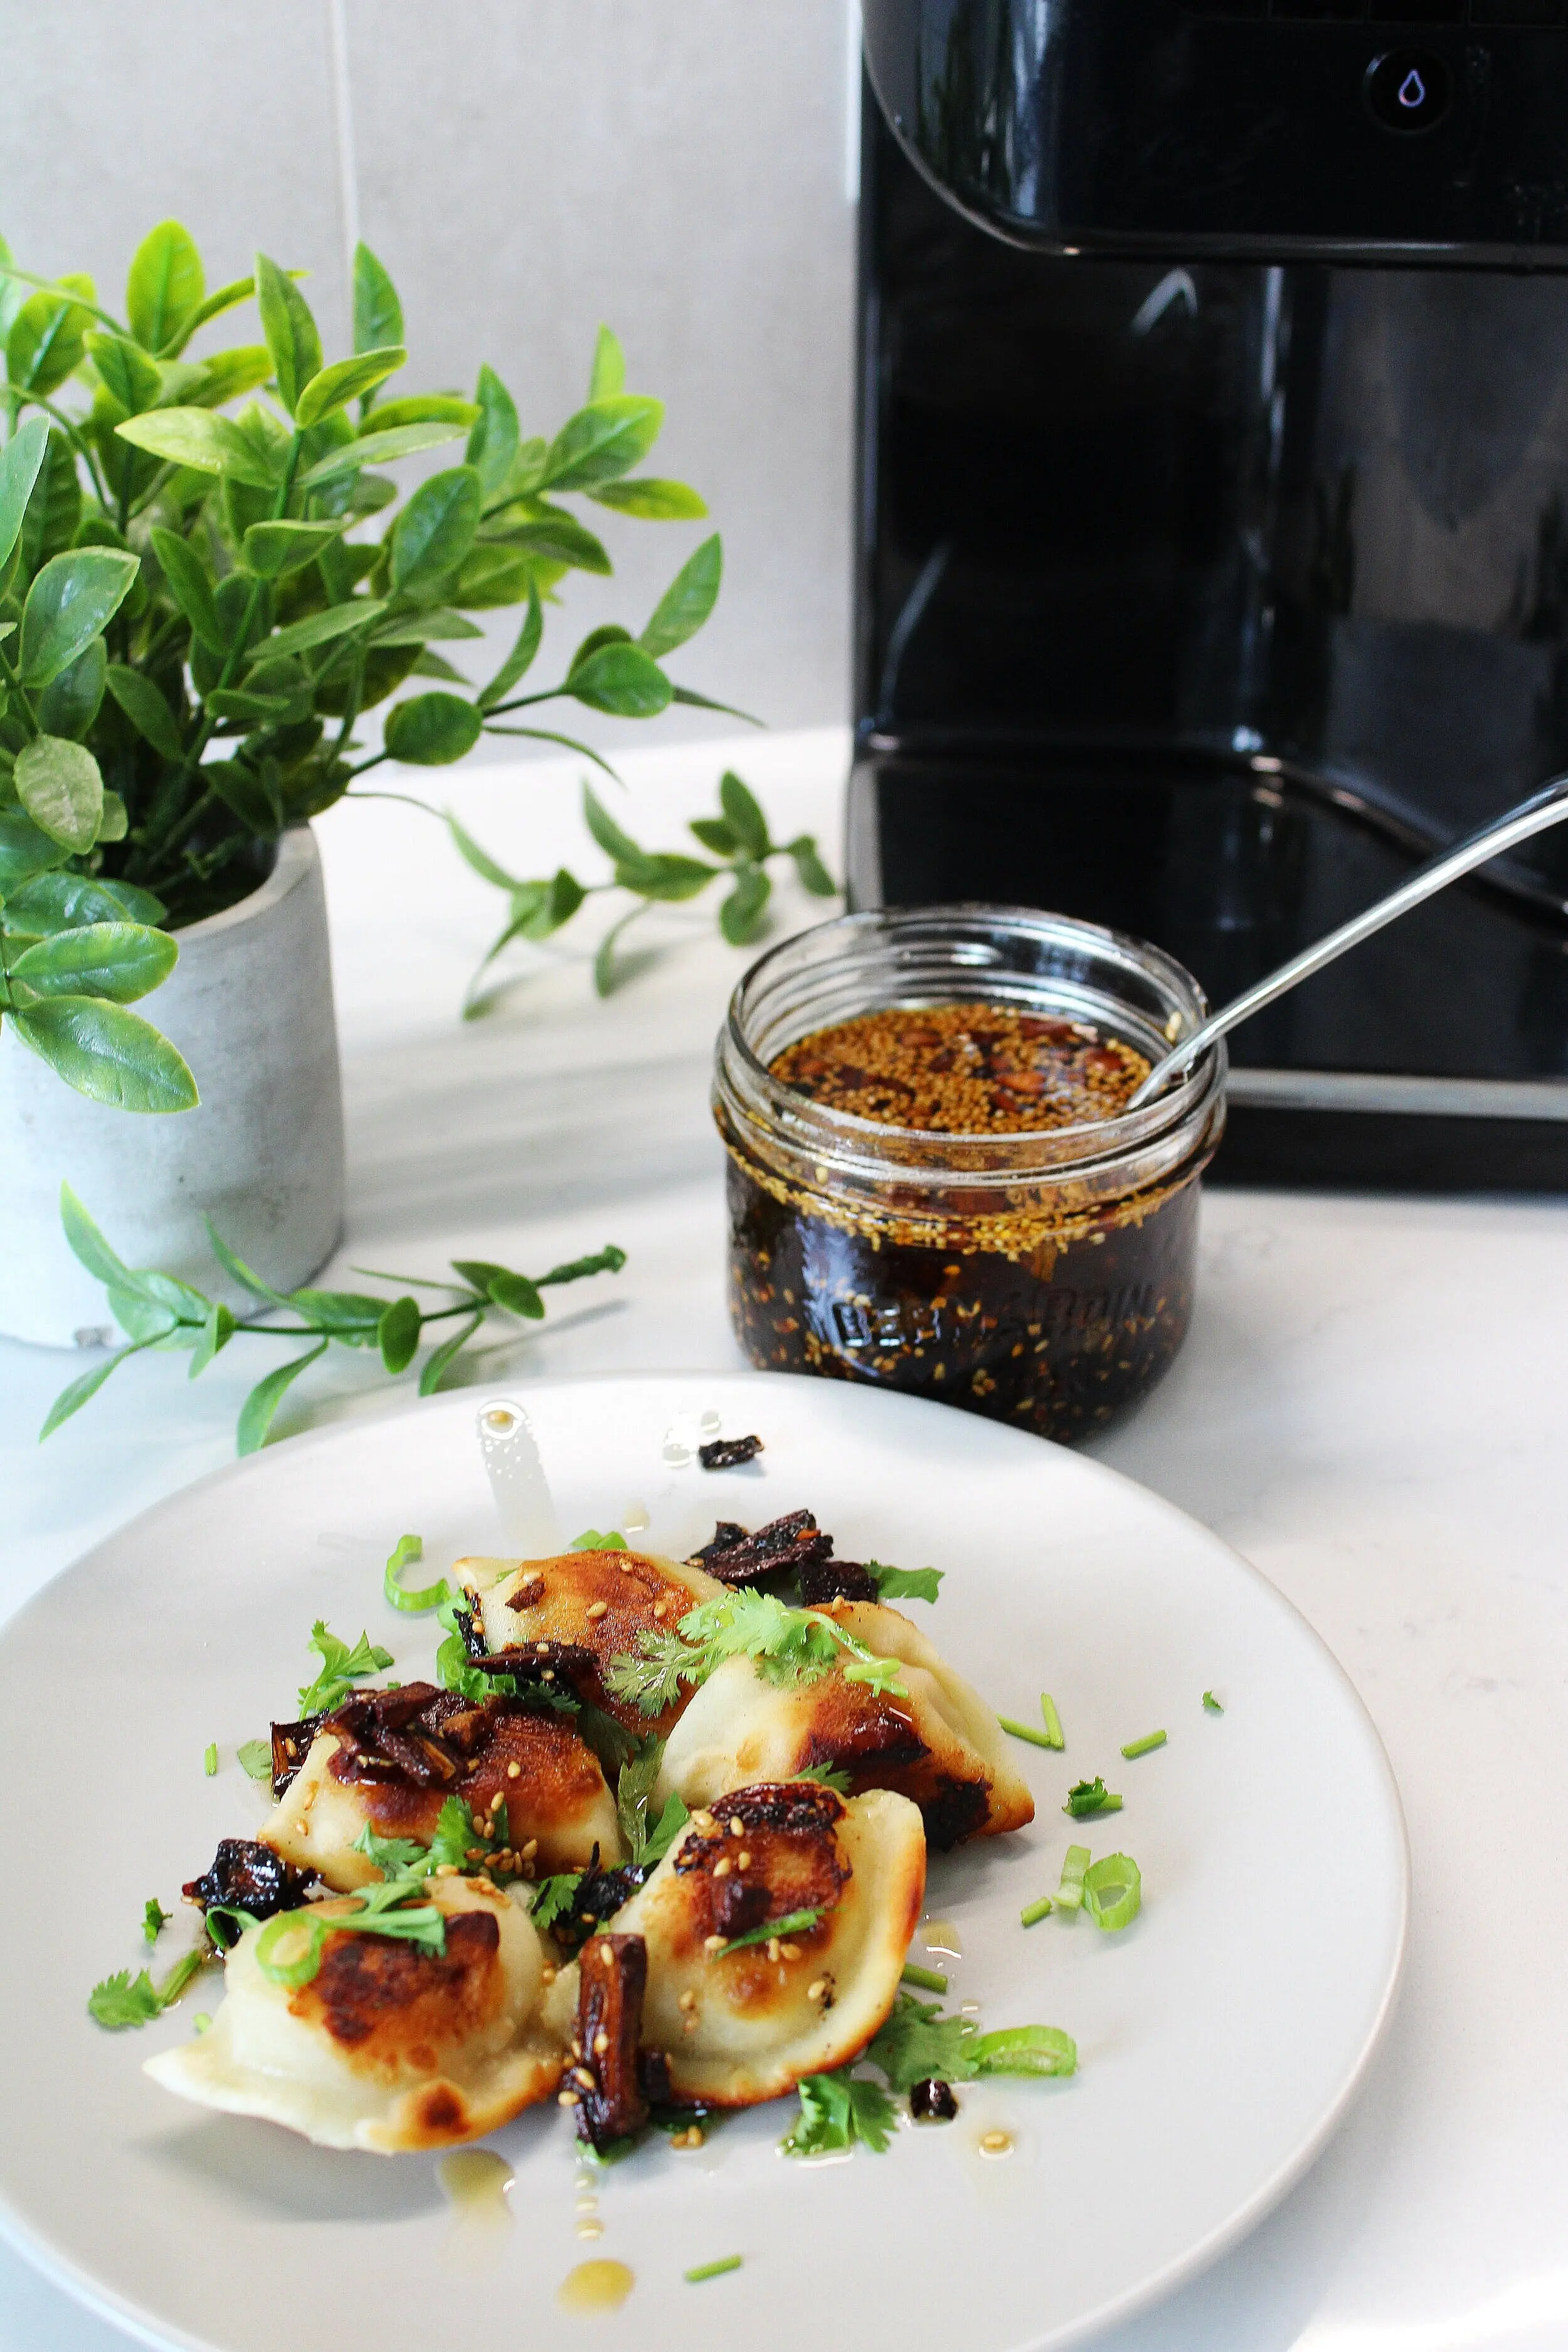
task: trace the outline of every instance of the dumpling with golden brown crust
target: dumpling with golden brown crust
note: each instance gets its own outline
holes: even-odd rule
[[[557,2090],[566,2061],[566,2049],[542,2012],[552,2011],[540,1937],[520,1905],[508,1895],[461,1877],[429,1881],[420,1895],[444,1914],[445,1951],[437,1956],[406,1941],[347,1932],[327,1933],[315,1977],[292,1989],[264,1973],[256,1948],[276,1921],[247,1930],[227,1958],[224,2000],[205,2033],[147,2062],[146,2072],[163,2086],[201,2105],[277,2122],[324,2147],[388,2152],[447,2147],[481,2137]],[[285,1916],[302,1922],[348,1914],[355,1907],[342,1897]]]
[[[727,2107],[753,2105],[785,2093],[805,2075],[844,2064],[867,2045],[891,2010],[925,1891],[925,1842],[918,1811],[908,1800],[881,1790],[846,1801],[816,1783],[752,1786],[736,1791],[712,1811],[699,1811],[648,1880],[614,1918],[616,1934],[643,1937],[647,1952],[641,2038],[646,2047],[667,2053],[670,2084],[676,2097]],[[579,1966],[593,1968],[596,1943],[590,1939]],[[815,1911],[816,1924],[790,1927],[789,1920]]]
[[[663,1758],[657,1797],[677,1792],[689,1806],[712,1804],[726,1792],[760,1780],[784,1780],[815,1766],[828,1766],[847,1773],[852,1791],[888,1788],[919,1805],[930,1845],[942,1851],[969,1838],[1024,1827],[1035,1815],[1031,1793],[1010,1762],[996,1717],[906,1616],[887,1605],[836,1601],[813,1612],[831,1619],[876,1656],[899,1660],[906,1696],[877,1692],[835,1670],[814,1680],[779,1686],[751,1658],[731,1658],[708,1678],[671,1732]]]
[[[698,1567],[633,1550],[573,1551],[555,1558],[518,1562],[478,1558],[458,1560],[453,1575],[481,1600],[486,1640],[492,1654],[514,1647],[588,1653],[586,1662],[574,1658],[571,1676],[578,1690],[630,1731],[662,1736],[683,1710],[685,1695],[655,1718],[611,1695],[605,1686],[604,1671],[617,1655],[637,1653],[643,1633],[669,1633],[697,1603],[723,1597],[730,1589]]]
[[[538,1876],[587,1866],[595,1845],[605,1867],[625,1858],[616,1805],[598,1759],[567,1716],[531,1708],[504,1696],[474,1702],[422,1683],[391,1693],[360,1692],[327,1718],[258,1836],[287,1861],[346,1892],[380,1877],[379,1868],[355,1844],[367,1824],[378,1834],[430,1844],[446,1799],[456,1795],[467,1803],[480,1831],[471,1862],[493,1857],[503,1870]]]

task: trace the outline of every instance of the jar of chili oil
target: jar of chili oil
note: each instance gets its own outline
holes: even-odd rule
[[[1200,1177],[1223,1132],[1226,1055],[1221,1044],[1184,1080],[1138,1111],[1124,1107],[1148,1067],[1207,1014],[1194,978],[1161,950],[1088,923],[1026,909],[958,906],[848,915],[796,936],[759,959],[736,991],[717,1048],[713,1110],[727,1149],[731,1312],[739,1340],[754,1365],[872,1383],[942,1401],[1054,1438],[1072,1440],[1102,1429],[1154,1385],[1181,1347],[1192,1309]]]

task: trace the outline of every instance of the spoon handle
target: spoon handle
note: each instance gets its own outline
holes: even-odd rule
[[[1311,975],[1472,869],[1568,817],[1568,774],[1556,776],[1531,798],[1477,830],[1417,870],[1399,887],[1294,957],[1215,1013],[1157,1064],[1126,1104],[1131,1111],[1156,1097],[1173,1078],[1185,1075],[1217,1040]]]

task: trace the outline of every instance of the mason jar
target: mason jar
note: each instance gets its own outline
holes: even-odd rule
[[[728,1154],[730,1312],[742,1347],[757,1367],[857,1381],[939,1400],[1069,1442],[1106,1427],[1159,1381],[1185,1337],[1193,1300],[1200,1178],[1224,1131],[1226,1055],[1223,1043],[1149,1106],[1084,1123],[1026,1132],[958,1134],[883,1124],[822,1103],[773,1073],[785,1048],[816,1033],[876,1012],[973,1003],[1087,1025],[1156,1061],[1206,1017],[1206,1003],[1194,977],[1160,949],[1094,925],[1030,909],[960,905],[847,915],[803,933],[763,954],[738,986],[717,1045],[713,1109]]]

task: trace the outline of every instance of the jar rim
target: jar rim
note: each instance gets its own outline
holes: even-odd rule
[[[1177,960],[1152,943],[1086,920],[1022,907],[963,901],[903,909],[866,909],[832,918],[771,947],[751,965],[732,993],[720,1043],[721,1078],[741,1076],[748,1091],[787,1118],[804,1142],[806,1130],[863,1162],[919,1155],[926,1165],[1001,1156],[1020,1174],[1020,1159],[1063,1169],[1132,1155],[1205,1112],[1223,1088],[1228,1058],[1222,1040],[1180,1079],[1139,1110],[1050,1129],[957,1131],[897,1126],[830,1106],[777,1076],[752,1040],[764,995],[796,975],[854,971],[879,943],[896,948],[905,942],[956,951],[947,970],[963,980],[965,999],[895,989],[867,1010],[941,1001],[1026,1002],[1056,994],[1112,1007],[1110,990],[1087,986],[1083,973],[984,961],[983,950],[1003,939],[1063,957],[1095,958],[1108,978],[1123,972],[1169,1006],[1163,1026],[1130,1000],[1121,1003],[1121,1026],[1139,1031],[1155,1059],[1202,1024],[1210,1009],[1201,985]],[[798,1034],[835,1024],[818,1020]],[[944,968],[933,961],[929,977]]]

